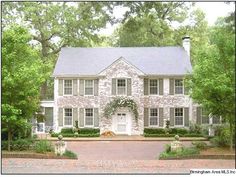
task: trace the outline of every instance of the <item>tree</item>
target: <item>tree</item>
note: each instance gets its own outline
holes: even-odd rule
[[[211,30],[210,33],[210,43],[207,45],[201,46],[201,50],[198,50],[197,54],[197,59],[196,64],[193,69],[193,74],[189,80],[189,86],[192,90],[191,95],[193,99],[199,103],[213,114],[215,115],[222,116],[226,122],[228,122],[230,126],[230,135],[231,139],[230,144],[231,150],[233,145],[233,134],[235,123],[235,39],[235,33],[233,29],[228,27],[226,19],[229,18],[221,18]]]
[[[173,38],[175,42],[176,40],[178,45],[182,46],[182,37],[186,35],[190,36],[191,44],[191,48],[190,57],[192,64],[193,65],[194,65],[197,58],[196,54],[198,51],[199,49],[201,52],[202,48],[201,46],[205,46],[208,42],[209,38],[208,31],[208,24],[205,18],[205,15],[203,11],[198,8],[199,9],[194,10],[189,13],[189,18],[188,23],[184,24],[181,24],[174,32]]]
[[[117,33],[119,39],[117,42],[119,46],[151,46],[176,45],[176,41],[174,39],[174,30],[173,26],[172,26],[174,22],[179,24],[184,21],[187,17],[187,13],[189,9],[192,5],[192,3],[174,2],[128,2],[126,3],[121,3],[121,5],[128,8],[127,12],[126,12],[122,21],[123,25],[119,29]]]
[[[29,28],[34,41],[41,52],[41,60],[48,66],[44,72],[48,81],[57,58],[58,53],[62,47],[90,47],[103,41],[98,35],[98,31],[106,26],[107,22],[112,22],[111,8],[114,3],[104,2],[31,2],[2,2],[3,10],[3,24],[4,30],[9,28],[9,24],[16,23],[23,25]],[[46,95],[47,91],[48,85],[54,85],[50,83],[45,83],[42,87],[42,95]],[[51,93],[53,88],[51,87]]]
[[[8,133],[8,150],[10,150],[10,143],[12,139],[14,132],[18,131],[21,129],[25,129],[30,126],[27,122],[38,108],[39,100],[40,86],[45,80],[42,72],[44,68],[38,52],[30,46],[29,42],[32,38],[27,29],[23,28],[19,26],[13,26],[7,30],[3,31],[2,44],[2,105],[1,103],[2,111],[1,117],[2,119],[2,130],[6,130]]]

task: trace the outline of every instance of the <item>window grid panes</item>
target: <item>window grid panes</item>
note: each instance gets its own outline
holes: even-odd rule
[[[85,95],[93,95],[93,80],[85,80]]]
[[[183,94],[183,80],[181,79],[176,79],[175,82],[175,94]]]
[[[158,93],[158,80],[156,79],[154,80],[155,79],[150,80],[149,84],[150,83],[149,87],[150,85],[150,94],[157,95]]]
[[[67,95],[71,95],[72,93],[72,80],[64,80],[64,94]]]
[[[218,116],[213,116],[212,122],[214,123],[212,124],[220,124],[220,117]]]
[[[183,108],[175,108],[175,125],[183,125]]]
[[[71,108],[68,108],[64,109],[64,125],[72,125],[72,109]]]
[[[158,110],[156,108],[151,108],[150,110],[150,114],[149,119],[150,123],[149,121],[150,126],[157,126],[158,124]]]
[[[202,108],[202,124],[209,124],[209,117],[207,113],[206,109]]]
[[[117,94],[120,95],[125,95],[126,93],[126,80],[124,79],[118,79],[117,82]]]
[[[93,126],[93,109],[92,108],[88,108],[86,109],[85,110],[85,125],[88,126]]]

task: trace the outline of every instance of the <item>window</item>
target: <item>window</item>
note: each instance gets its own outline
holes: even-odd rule
[[[89,108],[85,109],[85,126],[93,126],[93,109],[92,108]]]
[[[214,114],[212,120],[213,124],[220,124],[220,116],[216,116]]]
[[[71,126],[72,124],[72,109],[70,108],[65,108],[64,111],[64,126]]]
[[[183,79],[175,79],[175,94],[183,94]]]
[[[93,88],[93,84],[94,86],[93,80],[85,80],[85,95],[93,95],[94,94],[93,91],[94,93]]]
[[[175,125],[183,125],[183,108],[175,108]]]
[[[149,86],[150,90],[150,94],[153,95],[157,95],[158,93],[158,81],[156,78],[155,80],[153,79],[151,80],[150,80],[149,84],[150,88]]]
[[[149,125],[152,126],[157,126],[158,124],[158,109],[154,108],[151,108],[150,110],[149,121]]]
[[[37,123],[37,133],[44,133],[45,127],[45,123],[39,122],[41,123]]]
[[[202,124],[209,124],[209,117],[207,112],[206,109],[202,108]]]
[[[72,80],[64,80],[64,95],[72,95]]]
[[[117,82],[117,94],[120,95],[125,95],[126,93],[126,80],[124,79],[118,79]]]

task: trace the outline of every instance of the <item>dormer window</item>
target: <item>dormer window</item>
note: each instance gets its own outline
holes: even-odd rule
[[[120,95],[126,95],[126,79],[117,79],[117,94]]]

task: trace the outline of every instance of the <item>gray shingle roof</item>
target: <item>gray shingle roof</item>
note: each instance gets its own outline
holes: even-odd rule
[[[119,58],[122,57],[128,62],[136,67],[148,75],[183,75],[187,73],[192,71],[192,69],[189,56],[188,56],[186,51],[181,47],[124,47],[122,48],[62,48],[53,73],[53,77],[60,76],[71,76],[96,75],[106,68]]]

